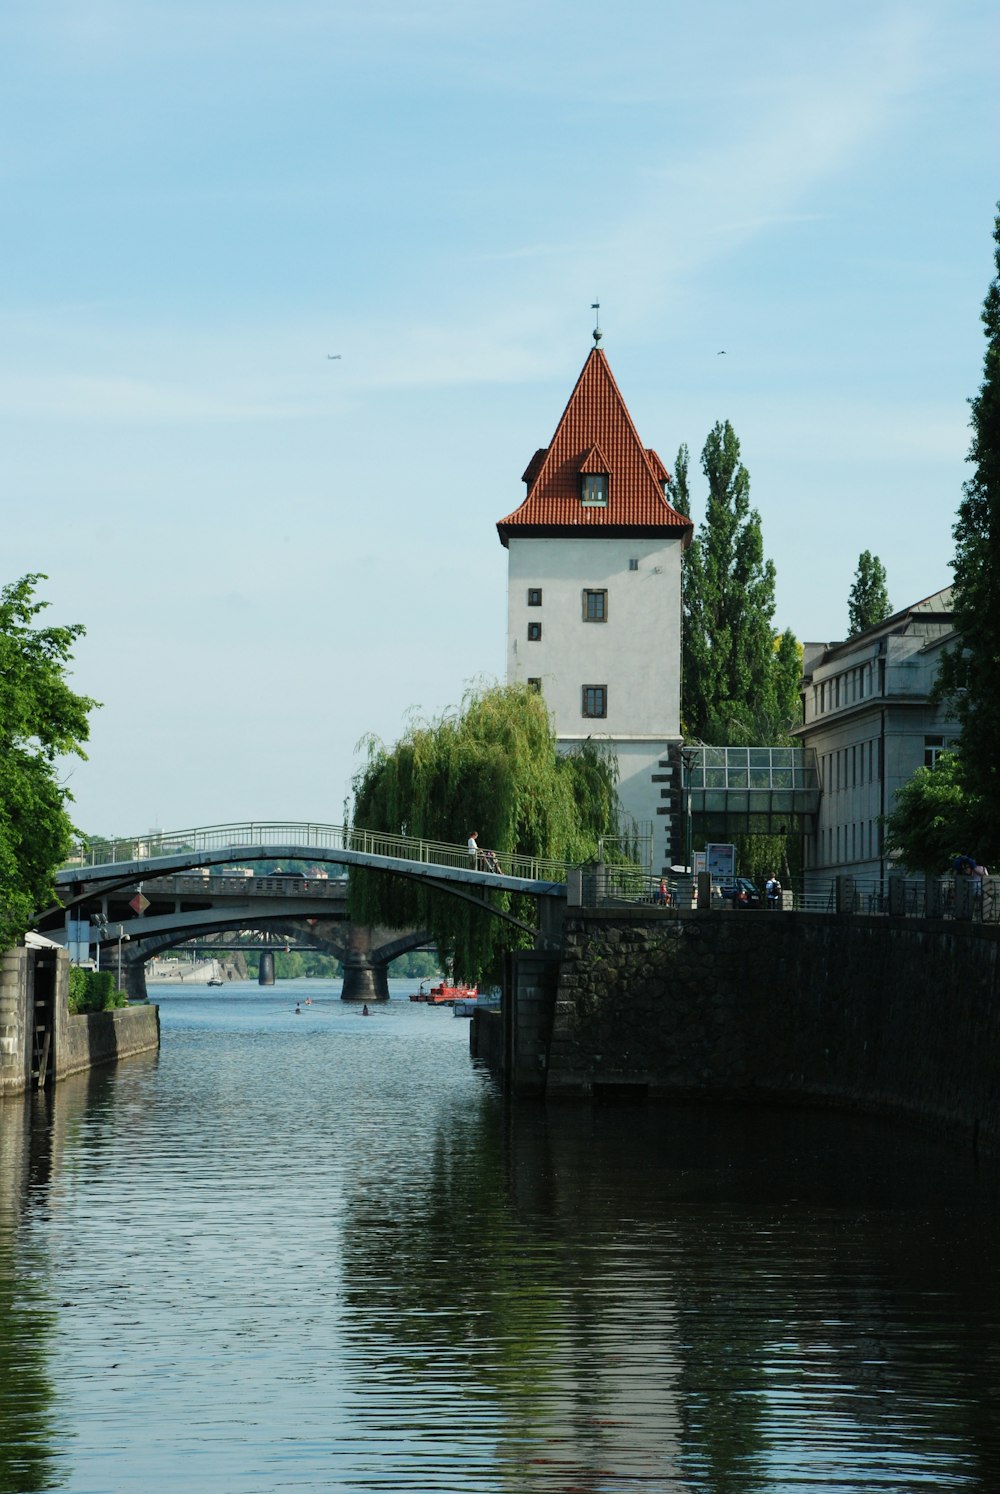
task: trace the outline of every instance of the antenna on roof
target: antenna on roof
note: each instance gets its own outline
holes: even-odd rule
[[[602,337],[599,318],[600,303],[599,300],[592,303],[591,309],[594,309],[597,314],[595,319],[596,323],[594,331],[592,335],[595,343],[595,347],[599,345]]]

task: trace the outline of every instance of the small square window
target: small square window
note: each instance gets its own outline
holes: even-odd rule
[[[585,685],[582,689],[582,715],[586,718],[607,718],[607,685]]]
[[[583,620],[587,622],[603,622],[607,620],[607,589],[585,589],[583,593]]]
[[[583,474],[581,485],[581,501],[584,506],[595,506],[606,507],[608,503],[608,478],[606,474]]]
[[[542,636],[542,626],[540,622],[532,622],[528,624],[527,635],[528,641],[540,641]]]
[[[527,599],[527,605],[531,607],[537,607],[542,605],[542,588],[528,588]]]
[[[538,694],[541,690],[541,678],[537,677],[528,677],[527,682],[528,688]]]
[[[639,563],[638,558],[629,558],[629,570],[633,572],[638,571],[639,567]]]

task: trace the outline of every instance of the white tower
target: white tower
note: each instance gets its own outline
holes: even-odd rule
[[[667,501],[668,473],[656,453],[642,445],[600,346],[599,332],[549,446],[537,451],[524,474],[527,496],[496,528],[508,554],[508,682],[528,682],[543,692],[561,746],[568,749],[589,738],[606,742],[618,756],[623,808],[652,836],[652,863],[657,869],[679,859],[680,846],[671,844],[671,824],[676,808],[676,750],[680,740],[681,558],[694,526]]]

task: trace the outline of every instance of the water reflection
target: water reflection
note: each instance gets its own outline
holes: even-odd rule
[[[300,1016],[280,990],[165,995],[162,1053],[62,1085],[46,1100],[0,1106],[0,1489],[269,1491],[275,1489],[515,1491],[746,1491],[989,1489],[1000,1485],[996,1408],[998,1387],[997,1186],[968,1156],[875,1122],[772,1112],[519,1107],[509,1112],[467,1057],[467,1024],[401,1001],[366,1020],[318,986]]]

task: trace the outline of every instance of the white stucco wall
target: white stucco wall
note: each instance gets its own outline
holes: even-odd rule
[[[508,679],[511,683],[538,677],[560,739],[570,740],[603,735],[615,740],[643,737],[659,743],[679,736],[681,599],[680,594],[681,542],[676,540],[580,538],[510,538],[508,572]],[[607,685],[608,713],[604,720],[582,716],[583,685]],[[583,621],[583,590],[607,589],[607,621]],[[542,588],[542,606],[528,607],[528,588]],[[528,623],[542,624],[542,640],[528,642]],[[638,560],[638,570],[629,570],[629,560]]]

